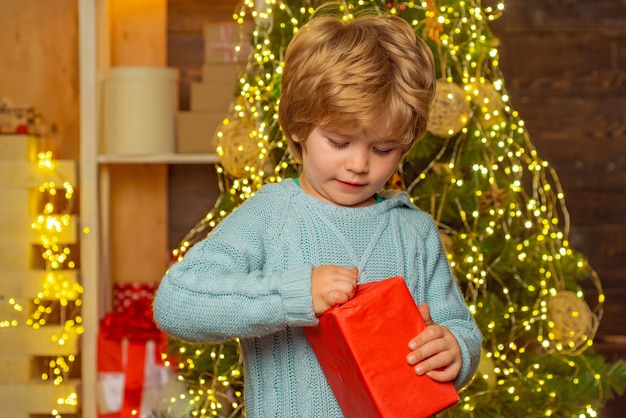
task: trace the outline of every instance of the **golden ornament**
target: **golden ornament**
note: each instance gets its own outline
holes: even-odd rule
[[[261,151],[256,133],[256,125],[247,119],[234,117],[223,121],[221,128],[218,132],[217,141],[217,152],[220,159],[220,163],[226,172],[234,178],[239,178],[248,176],[251,170],[255,170],[259,164]]]
[[[465,89],[466,93],[477,106],[477,116],[480,124],[484,127],[491,126],[502,121],[503,119],[504,104],[502,98],[501,93],[497,91],[494,85],[485,81],[466,84]]]
[[[466,95],[463,88],[454,83],[439,79],[437,82],[435,95],[431,107],[428,126],[428,131],[437,136],[444,137],[451,137],[456,134],[467,124],[471,110],[470,106],[466,99]]]
[[[554,341],[557,343],[559,351],[572,354],[584,351],[587,346],[586,342],[594,338],[599,322],[597,316],[593,314],[587,303],[573,292],[569,291],[561,291],[547,300],[554,337]]]

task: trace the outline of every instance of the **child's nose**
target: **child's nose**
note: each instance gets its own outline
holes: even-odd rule
[[[367,152],[358,150],[360,151],[355,151],[350,154],[347,165],[348,170],[359,173],[366,173],[369,169],[369,156]]]

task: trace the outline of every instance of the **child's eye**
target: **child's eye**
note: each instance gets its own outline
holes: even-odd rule
[[[340,149],[344,148],[349,144],[346,142],[339,142],[329,138],[328,140],[331,145],[336,148]]]
[[[393,148],[389,149],[387,149],[373,148],[374,153],[384,156],[390,154],[393,150]]]

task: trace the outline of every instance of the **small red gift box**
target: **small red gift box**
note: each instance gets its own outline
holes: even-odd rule
[[[425,375],[419,377],[405,359],[409,353],[408,342],[425,328],[425,323],[402,277],[395,277],[381,281],[359,285],[355,297],[344,304],[333,307],[319,317],[319,326],[303,328],[342,410],[346,417],[375,418],[429,417],[453,405],[460,399],[452,382],[440,383]]]
[[[157,328],[152,315],[152,301],[155,288],[153,284],[134,284],[116,284],[114,290],[114,304],[115,312],[109,313],[101,320],[97,343],[98,351],[97,365],[98,375],[98,417],[103,418],[124,418],[134,416],[141,418],[149,418],[160,391],[170,374],[162,363],[161,356],[167,337]]]

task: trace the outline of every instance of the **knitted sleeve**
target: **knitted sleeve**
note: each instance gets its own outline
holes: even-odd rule
[[[310,285],[311,265],[296,265],[282,271],[264,271],[265,252],[272,251],[273,240],[281,226],[281,205],[274,200],[256,195],[224,219],[207,238],[193,246],[182,260],[171,267],[160,284],[154,303],[154,314],[157,324],[163,331],[186,341],[199,342],[217,342],[237,337],[251,337],[269,334],[291,325],[296,326],[314,325],[317,321],[313,312]]]
[[[425,299],[429,306],[432,318],[435,323],[445,326],[450,330],[457,340],[460,346],[462,354],[462,368],[454,383],[458,390],[468,384],[476,370],[480,359],[482,336],[464,300],[456,281],[453,276],[434,222],[432,221],[424,236],[426,255],[424,261],[425,265],[426,281]]]

